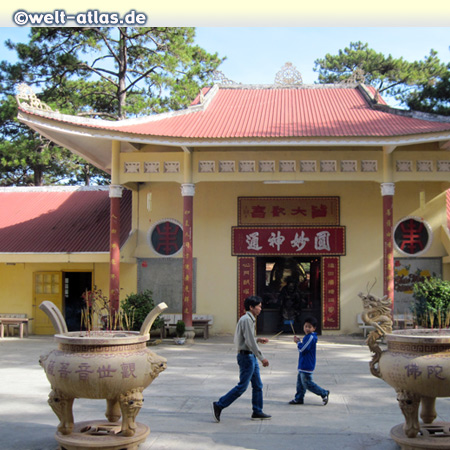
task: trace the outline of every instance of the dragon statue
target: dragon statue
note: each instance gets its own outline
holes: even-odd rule
[[[370,366],[371,373],[376,377],[381,378],[380,371],[378,365],[382,351],[379,346],[377,341],[383,337],[386,334],[392,333],[391,305],[392,301],[388,296],[378,297],[370,293],[370,289],[369,288],[367,294],[359,293],[358,295],[362,300],[364,309],[361,315],[361,318],[365,324],[374,327],[374,331],[371,331],[366,341],[366,343],[370,349],[374,354]]]

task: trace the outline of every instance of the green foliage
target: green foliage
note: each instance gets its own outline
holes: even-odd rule
[[[30,29],[29,41],[25,43],[15,43],[9,40],[4,45],[16,54],[16,62],[0,61],[0,185],[94,184],[105,184],[109,182],[109,175],[68,151],[45,139],[17,120],[16,87],[18,83],[24,82],[33,87],[38,97],[53,109],[65,114],[85,116],[114,120],[183,108],[190,104],[202,87],[211,81],[214,71],[223,60],[216,54],[210,54],[194,44],[195,29],[183,27],[144,27],[52,28],[39,27]]]
[[[436,80],[432,80],[424,84],[418,90],[411,93],[407,99],[407,104],[409,108],[413,110],[449,116],[450,114],[450,64],[448,64],[446,73]]]
[[[129,322],[127,327],[124,323],[124,328],[136,331],[139,331],[149,312],[155,307],[151,290],[146,290],[140,293],[134,293],[127,296],[123,301],[121,305],[121,309],[125,314]],[[159,315],[152,325],[151,329],[157,329],[164,325],[164,321]]]
[[[396,59],[391,55],[386,56],[368,47],[368,43],[353,42],[343,50],[339,50],[338,55],[326,54],[324,58],[315,60],[314,71],[318,72],[319,83],[337,83],[350,79],[357,69],[363,73],[365,83],[374,87],[381,93],[392,96],[404,103],[406,103],[408,97],[413,90],[420,86],[432,83],[445,74],[447,70],[445,64],[441,63],[435,51],[431,50],[429,55],[425,57],[423,61],[408,62],[401,57]]]
[[[176,325],[176,333],[177,337],[183,337],[185,333],[185,325],[184,321],[180,320],[179,319]]]
[[[27,45],[9,44],[29,65],[29,78],[36,82],[42,83],[61,94],[62,88],[66,105],[70,105],[74,96],[77,106],[88,106],[99,113],[107,114],[111,119],[120,119],[130,116],[146,115],[156,112],[185,108],[195,97],[201,88],[210,82],[214,71],[223,60],[216,54],[210,54],[198,46],[194,45],[195,28],[185,27],[146,27],[50,28],[31,28],[31,42]],[[75,80],[78,84],[75,95],[70,84]]]
[[[432,328],[436,326],[440,328],[444,326],[449,328],[450,322],[450,282],[434,277],[430,277],[421,282],[414,283],[413,294],[415,302],[412,306],[412,310],[416,318],[417,323],[422,326]]]

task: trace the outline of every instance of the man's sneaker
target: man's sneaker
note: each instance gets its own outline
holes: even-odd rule
[[[252,420],[266,420],[271,419],[272,416],[266,414],[262,412],[260,413],[253,412],[252,416],[251,417]]]
[[[298,401],[294,399],[290,401],[289,404],[293,405],[297,405],[304,404],[304,401],[302,400],[298,400]]]
[[[328,390],[326,395],[322,397],[324,407],[326,405],[327,405],[329,399],[330,391],[329,392]]]
[[[216,402],[213,402],[212,405],[212,410],[214,419],[217,423],[220,422],[220,417],[222,409],[220,406],[218,406]]]

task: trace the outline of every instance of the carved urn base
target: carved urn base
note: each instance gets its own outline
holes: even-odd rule
[[[446,450],[450,449],[450,424],[445,422],[436,422],[432,424],[420,424],[420,432],[416,437],[412,438],[407,437],[404,431],[404,425],[400,424],[392,428],[390,435],[393,440],[400,446],[401,450],[413,450],[417,449],[434,450]]]
[[[141,335],[135,332],[98,331],[89,333],[83,332],[72,332],[54,335],[59,347],[40,357],[40,362],[52,387],[48,402],[60,421],[58,428],[58,436],[66,436],[67,441],[61,448],[66,449],[89,448],[113,448],[128,449],[137,448],[137,443],[134,447],[123,446],[124,438],[134,437],[139,428],[135,420],[144,402],[143,391],[166,367],[166,359],[159,356],[147,348],[148,335]],[[72,442],[74,431],[80,425],[74,423],[73,404],[76,398],[99,399],[106,399],[106,410],[105,415],[113,431],[119,423],[119,432],[107,434],[105,426],[93,435],[86,430],[80,430],[75,441],[83,440],[92,435],[94,440],[100,435],[107,436],[110,441],[116,439],[122,443],[117,447],[110,445],[103,447],[75,444],[68,446],[67,442]],[[144,439],[150,431],[141,432],[138,440]]]
[[[431,425],[437,417],[435,406],[436,398],[443,397],[450,397],[450,332],[446,330],[414,329],[416,330],[400,330],[386,335],[387,349],[380,354],[378,364],[379,374],[382,379],[396,390],[399,406],[405,418],[403,432],[407,438],[413,438],[421,436],[423,427],[420,423]],[[450,444],[445,447],[435,447],[450,449]],[[413,448],[428,448],[426,447],[412,447]],[[421,421],[419,421],[419,409]],[[449,423],[444,427],[448,428]]]
[[[363,301],[364,309],[361,317],[366,325],[374,327],[366,342],[373,354],[369,365],[372,375],[382,379],[395,389],[399,406],[405,419],[404,424],[398,425],[391,430],[391,436],[403,450],[420,449],[450,449],[450,423],[434,422],[437,416],[435,405],[437,397],[450,397],[450,329],[412,329],[392,331],[391,308],[391,300],[386,297],[381,298],[371,294],[369,289],[367,294],[358,294]],[[387,350],[382,350],[377,343],[382,336],[387,344]]]
[[[367,341],[369,346],[374,353],[370,366],[372,374],[382,379],[394,388],[397,394],[397,400],[406,422],[393,429],[391,435],[403,449],[421,448],[426,449],[450,449],[450,423],[433,423],[437,416],[435,405],[437,397],[450,397],[450,330],[415,329],[395,331],[384,336],[387,344],[387,350],[382,351],[377,344],[379,334],[375,331],[371,332]]]
[[[60,421],[55,438],[60,444],[60,450],[96,449],[113,450],[136,450],[150,432],[150,428],[134,421],[144,402],[143,391],[166,367],[167,360],[147,349],[151,326],[158,315],[168,307],[165,303],[158,304],[146,317],[139,332],[129,331],[91,331],[69,332],[63,316],[57,307],[50,301],[45,301],[38,307],[47,314],[57,332],[55,339],[59,347],[40,357],[39,361],[51,385],[51,390],[48,402]],[[95,421],[74,423],[73,405],[75,398],[100,399],[106,400],[106,415],[107,421]]]
[[[137,422],[135,432],[133,436],[124,436],[120,434],[122,424],[118,422],[114,423],[99,420],[97,421],[90,421],[75,423],[73,431],[70,435],[65,435],[59,432],[55,433],[55,438],[59,444],[61,450],[81,450],[90,449],[113,450],[137,450],[139,445],[144,442],[150,431],[149,427]]]

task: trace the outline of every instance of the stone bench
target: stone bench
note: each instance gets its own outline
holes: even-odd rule
[[[194,329],[200,329],[203,331],[203,335],[204,339],[209,339],[209,328],[213,323],[213,315],[208,315],[192,314],[192,324]],[[176,328],[176,325],[179,320],[182,320],[182,314],[164,314],[161,316],[164,320],[164,327],[162,327],[161,336],[163,339],[167,336],[172,328]]]
[[[22,339],[25,331],[25,336],[28,337],[28,324],[30,320],[34,320],[32,318],[28,318],[26,314],[22,314],[18,313],[16,314],[12,313],[0,313],[0,338],[4,338],[6,331],[6,336],[9,336],[11,330],[11,334],[14,335],[14,331],[17,327],[19,336]],[[9,328],[12,327],[12,330]]]

